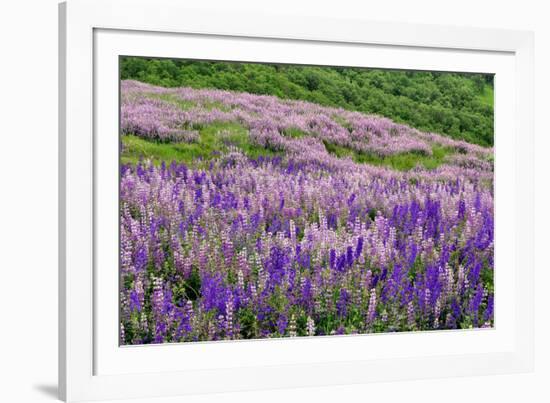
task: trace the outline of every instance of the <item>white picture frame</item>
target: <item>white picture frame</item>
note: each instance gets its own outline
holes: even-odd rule
[[[533,311],[533,200],[534,184],[533,153],[533,35],[528,32],[312,18],[297,19],[271,15],[232,15],[201,12],[171,0],[71,0],[60,5],[59,206],[60,210],[59,329],[59,396],[66,401],[162,396],[305,386],[331,385],[437,377],[522,372],[531,371],[534,362]],[[112,90],[118,83],[118,56],[127,54],[147,56],[350,65],[371,67],[495,73],[496,249],[496,327],[491,330],[431,332],[220,343],[199,343],[122,348],[118,346],[117,291],[113,269],[118,246],[113,217],[118,201],[117,185],[118,141],[118,92]]]

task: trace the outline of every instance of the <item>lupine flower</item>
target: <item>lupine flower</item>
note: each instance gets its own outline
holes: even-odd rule
[[[364,240],[362,236],[361,236],[358,238],[357,245],[355,252],[355,259],[358,259],[361,254],[362,253]]]
[[[371,323],[374,321],[376,313],[376,303],[377,305],[376,288],[375,290],[374,288],[370,290],[370,297],[368,305],[367,318],[367,323]]]
[[[225,305],[226,314],[225,317],[225,327],[226,337],[231,340],[234,336],[233,311],[234,307],[234,305],[232,295],[229,294]]]
[[[414,328],[415,322],[416,322],[415,317],[415,310],[413,301],[412,300],[408,302],[407,309],[407,323],[410,328]]]
[[[313,319],[309,316],[308,316],[306,324],[307,335],[310,336],[314,336],[315,334],[315,324]]]
[[[289,324],[289,336],[291,337],[295,337],[297,336],[296,325],[296,319],[294,315],[292,315]]]

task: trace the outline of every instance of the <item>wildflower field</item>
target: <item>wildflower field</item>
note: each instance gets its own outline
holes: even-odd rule
[[[121,81],[120,249],[120,344],[181,342],[490,327],[494,324],[493,254],[494,250],[493,149],[439,134],[422,131],[380,116],[303,101],[236,91],[185,87],[167,88],[132,80]]]

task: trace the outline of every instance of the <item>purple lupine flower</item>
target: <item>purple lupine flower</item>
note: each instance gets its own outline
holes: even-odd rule
[[[484,290],[482,285],[480,284],[479,284],[470,303],[470,307],[469,309],[472,316],[473,314],[474,320],[477,324],[479,312],[479,308],[480,308],[483,297]]]
[[[330,268],[335,269],[336,267],[336,251],[333,249],[331,249],[330,252],[330,260],[329,258],[330,264]]]
[[[339,298],[337,304],[336,303],[337,308],[337,312],[339,316],[343,317],[347,316],[347,311],[348,311],[347,307],[349,303],[350,299],[350,295],[346,289],[342,288],[340,291]]]
[[[346,262],[347,266],[352,266],[354,261],[354,259],[353,248],[350,246],[348,246],[346,252]]]
[[[277,329],[279,334],[283,336],[284,335],[285,335],[288,324],[288,319],[286,315],[282,314],[283,315],[280,315],[277,321]]]
[[[361,255],[363,248],[364,238],[361,236],[360,236],[357,241],[357,244],[355,252],[355,259],[359,259],[357,258]]]
[[[495,295],[491,294],[488,297],[487,306],[484,315],[484,321],[489,323],[493,316],[494,310],[494,296]]]
[[[136,290],[132,290],[130,294],[130,305],[129,307],[130,311],[137,310],[137,312],[141,312],[141,302],[140,302],[138,294]]]

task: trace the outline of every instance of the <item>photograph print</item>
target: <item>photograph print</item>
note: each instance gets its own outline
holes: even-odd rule
[[[120,345],[351,335],[378,333],[494,328],[494,76],[487,74],[396,70],[367,68],[130,57],[120,57],[119,309]]]

